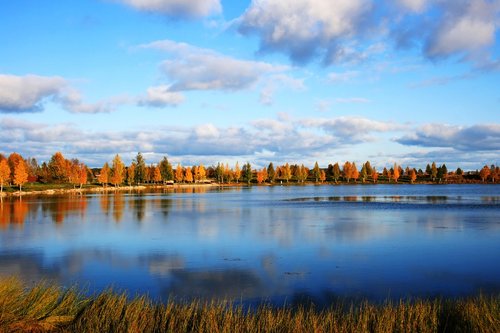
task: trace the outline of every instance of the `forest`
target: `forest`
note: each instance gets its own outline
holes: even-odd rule
[[[35,158],[26,158],[14,152],[7,156],[0,154],[0,193],[6,188],[22,190],[25,184],[71,185],[75,188],[91,185],[110,186],[158,185],[214,183],[223,184],[293,184],[316,183],[417,183],[497,183],[500,173],[499,167],[493,164],[474,171],[463,171],[460,167],[452,171],[448,170],[445,164],[439,166],[434,162],[426,165],[425,169],[418,169],[408,166],[404,168],[396,163],[390,168],[379,170],[368,161],[358,167],[355,162],[349,162],[329,164],[327,168],[320,168],[317,162],[311,169],[303,164],[286,164],[274,166],[271,161],[267,167],[254,169],[248,162],[240,166],[238,162],[233,167],[223,163],[207,167],[202,164],[189,166],[172,165],[166,157],[156,163],[147,164],[140,151],[128,167],[117,153],[110,163],[106,162],[101,168],[91,168],[77,159],[68,159],[60,152],[56,152],[48,162],[39,163]]]

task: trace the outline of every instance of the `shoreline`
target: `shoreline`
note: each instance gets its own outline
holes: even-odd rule
[[[497,185],[500,183],[484,183],[480,182],[466,183],[459,183],[455,182],[445,183],[423,182],[414,183],[402,182],[395,183],[381,182],[350,183],[342,182],[336,183],[332,182],[316,183],[312,182],[300,183],[291,182],[289,183],[265,183],[259,184],[233,183],[226,183],[222,184],[216,183],[198,183],[188,184],[184,183],[180,184],[151,185],[119,186],[109,186],[103,187],[99,185],[88,185],[82,188],[63,188],[65,187],[34,190],[8,192],[4,191],[0,193],[0,198],[12,197],[35,196],[47,196],[73,194],[116,192],[158,190],[174,190],[196,188],[217,188],[255,186],[260,187],[289,186],[380,186],[384,186],[389,185],[393,186],[416,185],[459,185],[463,186],[472,185]]]

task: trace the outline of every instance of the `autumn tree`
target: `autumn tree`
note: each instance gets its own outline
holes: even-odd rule
[[[400,170],[399,166],[395,163],[394,164],[392,176],[392,180],[393,178],[396,183],[397,183],[400,176]]]
[[[191,183],[193,182],[193,178],[192,169],[190,167],[186,167],[185,170],[184,175],[184,179],[187,183]]]
[[[219,162],[215,168],[216,169],[214,169],[217,182],[221,184],[224,183],[224,169],[223,164]]]
[[[66,160],[66,173],[67,179],[71,185],[72,184],[73,184],[73,188],[76,188],[76,185],[79,184],[79,180],[80,176],[79,169],[80,162],[76,159],[72,159],[74,160]]]
[[[109,166],[107,162],[105,162],[105,163],[101,169],[98,178],[98,182],[102,184],[104,188],[109,182],[109,178],[110,170]]]
[[[342,166],[342,172],[344,173],[344,177],[347,181],[348,183],[352,176],[352,167],[351,162],[347,161],[344,164],[343,168]]]
[[[111,182],[115,187],[120,185],[123,183],[125,170],[125,166],[121,159],[121,158],[117,153],[114,158],[112,162],[111,175]]]
[[[415,169],[411,169],[410,172],[409,176],[410,178],[410,182],[413,184],[417,178],[417,171],[416,173]]]
[[[430,169],[431,172],[430,173],[432,180],[435,181],[437,176],[437,172],[438,172],[435,162],[433,162]]]
[[[0,160],[0,193],[4,191],[3,190],[4,184],[7,184],[8,183],[10,178],[11,172],[10,168],[6,159],[5,158]]]
[[[372,167],[372,171],[371,175],[373,183],[376,183],[378,179],[379,174],[378,173],[375,167]]]
[[[87,167],[84,163],[80,163],[78,168],[78,172],[79,176],[78,178],[79,184],[81,189],[83,185],[87,183],[88,173],[88,171]]]
[[[273,163],[271,162],[270,162],[267,168],[267,177],[270,183],[273,183],[275,181],[276,175],[276,174]]]
[[[184,179],[184,174],[182,166],[179,163],[178,166],[176,168],[175,175],[175,179],[176,183],[182,183]]]
[[[233,181],[234,177],[234,172],[230,169],[228,164],[226,162],[226,164],[223,169],[224,169],[223,172],[224,177],[228,183],[231,183]]]
[[[320,179],[321,183],[325,182],[326,178],[326,172],[323,170],[321,170],[320,173]]]
[[[498,174],[499,168],[494,165],[491,165],[490,168],[490,177],[493,183],[497,181],[495,180],[498,178]]]
[[[130,166],[127,169],[127,183],[130,187],[134,182],[135,180],[135,175],[136,165],[133,161]]]
[[[339,177],[340,179],[341,173],[340,167],[338,163],[336,163],[333,165],[332,172],[332,177],[334,180],[337,184]]]
[[[368,177],[368,172],[366,166],[366,164],[364,164],[363,163],[362,168],[360,172],[360,174],[363,184],[365,181]]]
[[[239,166],[239,164],[237,161],[235,166],[234,173],[234,177],[237,183],[238,183],[241,177],[241,170]]]
[[[26,170],[26,169],[24,161],[23,163],[18,163],[15,168],[14,173],[14,184],[19,186],[19,190],[22,191],[22,185],[26,183],[28,179],[28,174]]]
[[[23,158],[20,154],[14,152],[10,154],[8,158],[8,164],[11,171],[10,179],[14,184],[14,175],[17,165],[22,164],[20,163],[25,164],[25,162]],[[25,168],[26,170],[26,165]]]
[[[486,164],[480,171],[479,173],[480,177],[481,178],[483,183],[484,183],[486,179],[487,179],[490,174],[490,170]]]
[[[312,175],[315,180],[316,184],[317,183],[321,175],[320,169],[317,161],[316,161],[312,171]]]
[[[155,166],[157,167],[154,167],[153,178],[153,182],[156,183],[160,183],[162,181],[162,177],[161,170],[159,166]]]
[[[359,176],[360,175],[355,163],[356,162],[352,162],[351,167],[351,174],[352,178],[356,181],[358,180]]]
[[[284,180],[288,183],[292,176],[292,171],[289,164],[287,163],[282,167],[281,172],[281,178],[286,179]]]
[[[202,181],[206,179],[206,170],[202,163],[198,166],[193,167],[194,179],[198,182]],[[222,170],[223,172],[223,169]]]
[[[68,179],[68,173],[67,162],[65,158],[61,152],[56,152],[51,158],[48,164],[49,172],[50,172],[51,182],[62,183],[66,182]]]
[[[267,169],[265,168],[261,169],[263,170],[258,170],[257,173],[257,183],[260,184],[267,178]]]

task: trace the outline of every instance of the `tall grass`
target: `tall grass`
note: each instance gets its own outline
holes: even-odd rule
[[[26,289],[18,279],[0,279],[0,332],[500,332],[500,296],[480,296],[458,300],[422,300],[376,305],[366,302],[355,305],[338,304],[323,310],[317,310],[313,307],[277,308],[264,305],[252,310],[222,302],[198,302],[157,304],[145,297],[138,297],[131,300],[124,294],[119,294],[109,291],[90,297],[82,296],[75,287],[68,290],[42,283]]]

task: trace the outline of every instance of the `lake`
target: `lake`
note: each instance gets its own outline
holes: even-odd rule
[[[500,292],[500,186],[488,185],[329,185],[325,186],[296,186],[209,188],[189,188],[177,191],[108,193],[56,196],[26,196],[22,198],[4,198],[0,206],[0,276],[17,275],[29,283],[45,279],[66,287],[76,283],[92,293],[113,286],[130,294],[147,294],[155,299],[222,299],[251,304],[267,301],[278,306],[311,300],[320,305],[326,305],[337,299],[368,299],[376,302],[388,299],[443,296],[453,297]]]

